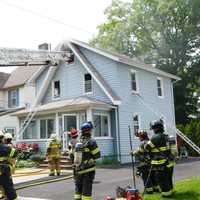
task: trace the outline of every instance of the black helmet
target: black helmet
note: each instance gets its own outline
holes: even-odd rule
[[[164,131],[164,129],[163,120],[159,119],[161,120],[156,120],[151,122],[150,125],[150,129],[153,130],[151,129],[155,130],[153,129],[159,129],[160,131]]]

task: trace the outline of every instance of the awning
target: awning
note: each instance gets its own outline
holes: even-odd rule
[[[38,113],[52,111],[63,111],[64,108],[69,109],[71,108],[76,109],[76,110],[85,108],[90,107],[112,108],[113,106],[113,105],[96,99],[85,96],[81,97],[79,97],[65,100],[53,102],[38,106],[34,108],[34,111]],[[23,110],[13,113],[12,115],[16,116],[25,115],[32,111],[30,110],[32,109],[23,109]]]

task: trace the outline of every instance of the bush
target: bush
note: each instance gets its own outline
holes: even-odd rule
[[[198,146],[200,146],[200,120],[196,119],[198,120],[193,120],[189,123],[185,125],[181,125],[183,124],[177,126],[182,132]],[[185,144],[185,146],[186,146],[188,150],[190,155],[196,156],[198,155],[197,152],[194,151],[189,145]]]
[[[27,168],[38,167],[38,163],[34,162],[30,160],[19,160],[18,162],[17,160],[16,167],[17,168]]]
[[[37,154],[38,154],[39,150],[39,145],[37,143],[29,144],[22,142],[24,143],[18,143],[16,144],[16,148],[18,152],[18,154],[17,159],[20,160],[25,160],[30,159],[31,156]]]
[[[30,160],[35,161],[33,162],[41,163],[46,159],[44,155],[40,154],[35,154],[30,156]]]
[[[117,157],[116,155],[109,155],[107,156],[103,156],[102,159],[101,159],[97,161],[97,165],[115,165],[119,164],[119,160],[118,162]]]

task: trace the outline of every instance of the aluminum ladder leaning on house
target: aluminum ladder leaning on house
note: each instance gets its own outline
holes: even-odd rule
[[[28,113],[17,134],[17,139],[20,139],[31,121],[37,112],[37,106],[41,103],[42,99],[44,96],[45,92],[48,88],[49,83],[53,77],[57,69],[60,62],[64,62],[69,60],[70,58],[70,53],[66,51],[59,51],[37,50],[18,49],[4,48],[0,48],[0,66],[26,66],[28,67],[32,65],[38,65],[45,66],[49,67],[48,71],[41,87],[35,100]]]
[[[176,133],[178,135],[194,150],[199,154],[200,154],[200,147],[199,147],[190,139],[183,133],[178,129],[175,127],[171,127],[171,125],[169,124],[165,124],[169,127],[173,129]],[[161,114],[162,115],[164,114],[156,112],[153,108],[152,110],[152,108],[144,99],[141,95],[137,94],[137,95],[145,107],[147,108],[154,114],[159,118],[160,118]]]

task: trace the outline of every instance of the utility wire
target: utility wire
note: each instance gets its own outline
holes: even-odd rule
[[[95,34],[85,29],[81,28],[78,27],[70,24],[68,24],[58,19],[45,15],[30,9],[25,8],[21,6],[11,3],[8,2],[3,0],[0,0],[0,2],[6,5],[17,9],[31,14],[42,18],[48,19],[48,20],[58,24],[63,25],[68,27],[79,31],[84,32],[90,35],[94,35]]]

